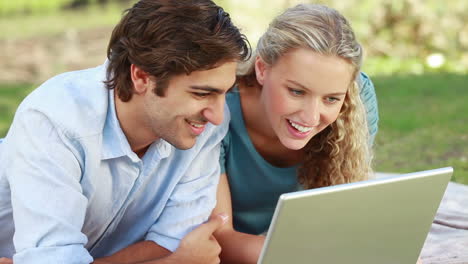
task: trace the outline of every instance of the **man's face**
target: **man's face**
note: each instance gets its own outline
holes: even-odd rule
[[[195,71],[188,75],[183,74],[171,78],[164,97],[157,96],[151,89],[147,89],[142,99],[143,103],[142,110],[144,126],[156,138],[161,138],[168,142],[178,149],[188,149],[194,146],[196,137],[204,131],[205,127],[208,122],[217,125],[222,124],[225,99],[225,93],[235,84],[235,74],[237,62],[226,62],[215,68],[209,70]]]

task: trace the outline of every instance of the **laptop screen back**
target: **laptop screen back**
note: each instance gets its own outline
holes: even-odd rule
[[[452,167],[414,173],[388,178],[328,187],[285,194],[281,196],[277,205],[261,256],[258,263],[273,264],[292,263],[296,264],[307,263],[387,264],[404,263],[415,264],[453,171]]]

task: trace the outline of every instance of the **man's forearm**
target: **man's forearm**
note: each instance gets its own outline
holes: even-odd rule
[[[220,244],[222,248],[221,255],[221,260],[223,264],[256,264],[257,262],[263,246],[265,238],[264,236],[253,235],[239,232],[232,230],[224,230],[215,234],[216,238]]]
[[[108,263],[121,264],[152,263],[169,264],[171,259],[165,258],[172,253],[168,250],[151,241],[141,241],[126,248],[119,251],[112,255],[107,257],[101,258],[95,260],[94,264],[103,264]]]

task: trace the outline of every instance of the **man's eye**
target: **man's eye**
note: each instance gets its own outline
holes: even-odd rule
[[[196,96],[196,97],[203,98],[204,98],[210,95],[210,93],[205,93],[193,92],[192,94]]]
[[[304,95],[304,91],[299,90],[290,88],[288,88],[289,92],[293,95],[295,96],[299,96]]]

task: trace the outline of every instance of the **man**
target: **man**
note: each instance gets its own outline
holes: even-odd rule
[[[231,22],[228,14],[210,0],[141,0],[128,10],[114,30],[108,48],[108,61],[100,67],[59,75],[46,82],[26,98],[19,107],[7,136],[0,146],[0,257],[13,258],[14,263],[146,263],[218,263],[220,248],[212,234],[226,219],[222,214],[205,223],[214,207],[216,188],[220,171],[218,163],[219,143],[227,131],[228,117],[223,119],[224,95],[235,82],[235,69],[238,60],[248,57],[248,47],[244,37]]]

